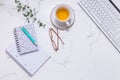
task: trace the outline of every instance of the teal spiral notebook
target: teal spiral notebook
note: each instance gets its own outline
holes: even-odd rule
[[[21,29],[23,27],[25,27],[32,37],[37,41],[36,36],[35,30],[33,25],[26,25],[18,27],[17,27],[13,30],[14,32],[15,40],[18,54],[21,54],[19,55],[24,54],[34,52],[39,50],[37,45],[36,47],[31,41],[24,33]],[[37,42],[36,41],[36,43],[37,43]]]

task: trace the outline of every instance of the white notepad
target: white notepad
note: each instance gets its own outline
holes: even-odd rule
[[[39,50],[38,46],[35,46],[31,41],[24,33],[21,29],[21,27],[24,27],[22,26],[18,27],[17,26],[14,30],[15,42],[16,42],[17,50],[18,54],[24,54],[34,52]],[[36,41],[37,42],[36,36],[35,29],[34,25],[30,24],[31,25],[24,25],[24,26],[30,34]]]
[[[35,74],[39,69],[50,57],[47,53],[46,53],[40,48],[38,49],[40,50],[29,54],[19,55],[17,52],[15,43],[13,43],[13,44],[9,46],[6,50],[6,51],[19,65],[31,76]]]

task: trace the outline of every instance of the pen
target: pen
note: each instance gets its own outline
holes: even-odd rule
[[[35,46],[37,46],[36,41],[32,36],[27,30],[27,29],[24,28],[26,27],[22,27],[21,29],[24,33],[31,41]]]

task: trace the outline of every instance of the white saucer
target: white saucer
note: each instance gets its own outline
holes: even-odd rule
[[[53,9],[50,16],[50,19],[53,25],[57,28],[63,30],[69,29],[74,23],[75,19],[75,15],[73,9],[69,6],[65,4],[62,4],[58,5],[54,8]],[[70,26],[64,26],[66,25],[62,26],[58,25],[55,20],[55,14],[56,10],[58,7],[59,6],[63,6],[68,7],[71,11],[71,17],[70,22]]]

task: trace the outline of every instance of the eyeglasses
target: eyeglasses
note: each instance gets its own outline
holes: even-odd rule
[[[59,39],[62,43],[63,45],[64,43],[59,35],[58,30],[57,28],[57,32],[52,28],[49,29],[49,34],[52,45],[55,51],[58,51],[59,49]],[[55,42],[53,39],[53,32],[57,37],[57,41],[56,41],[58,43],[55,43]]]

